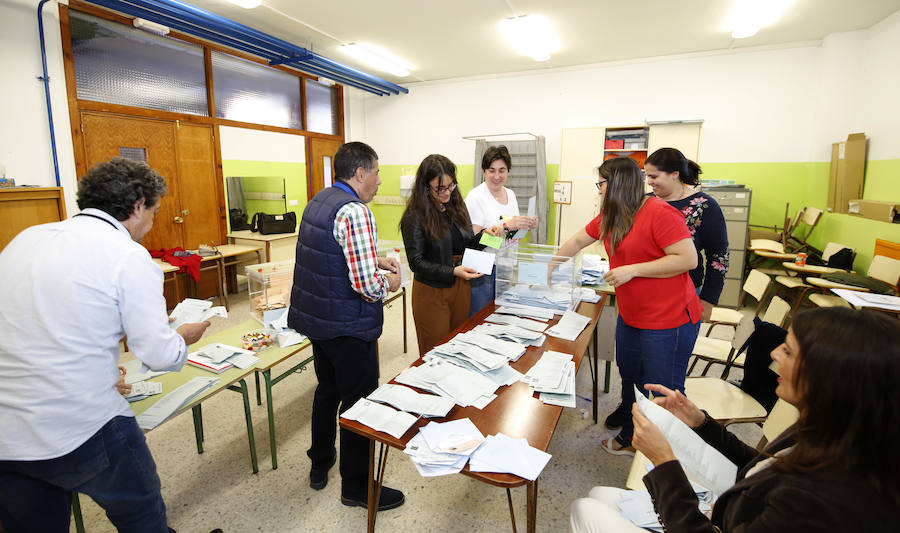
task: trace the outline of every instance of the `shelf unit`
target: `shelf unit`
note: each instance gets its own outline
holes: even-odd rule
[[[645,126],[633,126],[627,127],[606,128],[605,132],[604,160],[625,156],[635,160],[642,168],[648,154],[649,131],[649,127]],[[623,147],[607,148],[610,143],[619,141]]]

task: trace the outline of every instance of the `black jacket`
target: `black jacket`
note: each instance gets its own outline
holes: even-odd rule
[[[401,221],[400,226],[408,262],[416,280],[423,283],[436,288],[448,288],[453,286],[455,282],[453,256],[451,231],[446,231],[445,237],[437,241],[431,240],[426,233],[420,216],[413,214],[408,214]],[[459,230],[465,242],[465,247],[480,250],[485,247],[479,243],[483,230],[474,236],[471,225],[465,227],[453,221]]]

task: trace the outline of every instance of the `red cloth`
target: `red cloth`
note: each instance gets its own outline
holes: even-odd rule
[[[701,319],[702,307],[688,271],[670,278],[652,278],[636,277],[615,289],[620,316],[630,326],[642,329],[667,329],[681,326],[689,320],[693,324]],[[691,238],[683,216],[678,210],[658,198],[650,197],[638,211],[632,227],[613,254],[610,250],[608,238],[603,242],[611,262],[610,268],[651,261],[665,256],[664,248],[682,240]],[[586,225],[585,230],[592,238],[599,239],[601,214]]]
[[[192,253],[188,256],[179,257],[171,254],[177,251],[186,251],[181,247],[178,247],[170,249],[149,250],[151,256],[155,258],[160,258],[164,261],[174,266],[179,267],[179,272],[188,272],[196,284],[199,283],[200,268],[202,259],[199,255]]]

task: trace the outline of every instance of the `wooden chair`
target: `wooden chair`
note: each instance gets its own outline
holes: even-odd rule
[[[816,289],[823,292],[810,295],[808,300],[818,307],[831,307],[835,306],[850,307],[846,300],[836,295],[824,293],[831,289],[836,288],[868,292],[868,289],[856,286],[838,283],[821,278],[807,278],[807,283],[811,285],[810,289]],[[900,260],[882,256],[875,256],[867,273],[868,277],[882,281],[891,285],[896,289],[900,278]]]
[[[718,325],[723,325],[736,326],[743,319],[743,314],[739,311],[744,305],[745,299],[748,294],[757,300],[757,305],[754,312],[754,316],[758,316],[761,310],[766,292],[770,286],[771,280],[769,276],[758,270],[756,269],[750,271],[744,283],[738,305],[738,310],[721,307],[714,307],[711,314],[710,320],[706,323],[710,325],[706,333],[708,337],[714,327]]]

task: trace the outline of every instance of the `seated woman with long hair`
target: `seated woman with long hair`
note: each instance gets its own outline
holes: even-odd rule
[[[668,532],[720,532],[835,531],[895,532],[900,528],[900,455],[895,451],[900,438],[900,322],[881,313],[839,308],[820,308],[796,315],[785,342],[771,353],[781,372],[776,394],[799,410],[799,420],[759,453],[722,427],[680,393],[655,384],[645,388],[663,396],[656,400],[739,467],[736,484],[717,499],[709,518],[698,510],[698,499],[660,430],[636,408],[632,409],[635,429],[632,442],[656,467],[643,478],[661,521]],[[595,487],[588,498],[577,499],[572,505],[571,522],[574,532],[619,532],[644,531],[621,517],[615,505],[620,489]]]

